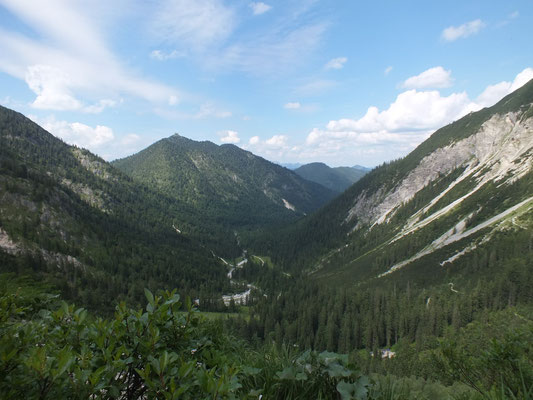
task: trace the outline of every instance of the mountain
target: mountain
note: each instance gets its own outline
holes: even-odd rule
[[[533,80],[493,106],[470,114],[438,130],[405,158],[375,168],[336,199],[312,216],[282,232],[276,232],[270,240],[277,240],[275,258],[287,267],[303,269],[318,279],[339,285],[369,284],[378,285],[388,282],[410,281],[422,285],[459,279],[472,282],[487,274],[496,274],[507,268],[517,268],[522,273],[533,267]]]
[[[137,303],[143,300],[145,286],[154,289],[178,287],[184,293],[197,297],[201,286],[206,293],[220,293],[229,287],[226,277],[226,268],[214,254],[225,256],[235,256],[241,253],[232,232],[220,229],[218,225],[203,224],[201,214],[184,202],[176,200],[136,182],[108,163],[87,151],[65,144],[19,113],[0,107],[0,260],[1,270],[32,274],[42,279],[56,283],[69,298],[77,298],[90,307],[106,309],[117,299],[128,299]]]
[[[350,168],[352,168],[366,173],[367,172],[371,171],[373,169],[371,168],[370,168],[358,165],[355,165]]]
[[[293,170],[294,170],[302,166],[302,164],[300,163],[280,163],[280,165],[288,169]]]
[[[318,183],[338,193],[341,193],[367,173],[367,171],[363,170],[364,167],[357,168],[345,167],[338,167],[332,168],[323,163],[317,162],[303,165],[293,171],[307,180]]]
[[[132,177],[134,181],[142,183],[186,204],[200,211],[204,218],[213,220],[225,226],[237,229],[245,227],[258,227],[270,224],[294,220],[317,209],[335,196],[334,192],[315,183],[306,181],[293,172],[230,144],[219,146],[207,141],[199,142],[177,135],[159,141],[136,154],[111,163],[117,168]]]

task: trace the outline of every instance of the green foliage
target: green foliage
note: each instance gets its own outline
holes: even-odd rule
[[[183,314],[179,295],[168,291],[156,296],[145,289],[147,304],[144,310],[129,310],[124,303],[119,304],[112,319],[94,318],[85,310],[63,302],[56,308],[50,309],[52,298],[46,295],[28,296],[18,293],[4,293],[0,299],[0,397],[7,399],[30,398],[110,398],[133,399],[142,398],[187,399],[252,398],[262,393],[266,398],[304,399],[315,396],[319,398],[365,399],[368,381],[358,373],[345,356],[324,352],[319,354],[311,352],[295,355],[272,348],[263,352],[237,353],[238,341],[222,331],[220,325],[199,321],[190,301],[186,301],[187,312]]]
[[[533,320],[530,315],[523,316],[519,310],[509,309],[505,311],[489,315],[486,320],[478,320],[457,331],[448,334],[441,342],[435,357],[440,369],[450,381],[460,381],[476,390],[485,398],[521,398],[528,399],[533,397]]]

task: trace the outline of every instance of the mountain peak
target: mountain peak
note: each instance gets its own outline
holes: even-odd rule
[[[232,144],[217,145],[209,141],[199,142],[180,136],[173,135],[132,156],[117,161],[113,164],[136,180],[153,187],[172,197],[179,198],[194,207],[201,209],[212,218],[236,228],[244,226],[253,226],[289,220],[311,212],[322,205],[334,196],[334,192],[324,187],[302,179],[296,174],[236,146]]]

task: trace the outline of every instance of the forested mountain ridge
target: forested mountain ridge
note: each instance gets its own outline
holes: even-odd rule
[[[347,167],[338,167],[332,168],[323,163],[317,162],[303,165],[293,171],[305,179],[318,183],[338,193],[341,193],[350,186],[357,181],[367,173],[366,169]]]
[[[334,197],[334,192],[315,183],[306,181],[293,172],[230,144],[218,146],[210,142],[197,142],[177,134],[159,141],[136,154],[112,163],[135,180],[156,189],[201,211],[204,216],[215,219],[225,225],[233,228],[256,227],[293,220],[315,210]]]
[[[385,164],[373,170],[327,206],[285,233],[279,231],[261,244],[288,267],[304,269],[315,276],[343,285],[373,281],[377,278],[417,279],[421,282],[442,280],[453,271],[464,274],[472,264],[490,264],[495,267],[494,259],[523,258],[531,250],[533,215],[533,80],[491,107],[472,113],[437,131],[405,158]]]
[[[207,223],[194,208],[133,181],[119,170],[87,151],[65,144],[22,115],[2,107],[0,112],[0,262],[3,271],[29,272],[54,281],[68,297],[80,298],[84,304],[95,307],[112,307],[112,299],[125,298],[136,301],[142,299],[144,287],[161,288],[179,287],[185,293],[197,296],[201,286],[205,292],[206,299],[227,289],[226,269],[214,254],[228,256],[240,254],[233,232],[225,231],[219,225]]]

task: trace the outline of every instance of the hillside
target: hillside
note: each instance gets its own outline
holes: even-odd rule
[[[323,163],[316,162],[303,165],[293,171],[303,178],[322,185],[337,193],[341,193],[354,183],[364,176],[368,172],[361,168],[341,167],[332,168]]]
[[[3,271],[35,274],[46,280],[55,282],[69,298],[81,298],[84,304],[105,309],[111,306],[111,299],[128,298],[136,302],[143,298],[143,287],[160,288],[180,288],[185,293],[197,296],[201,285],[207,297],[222,292],[227,285],[226,269],[213,254],[230,256],[240,254],[234,235],[204,221],[194,208],[137,183],[103,160],[87,151],[65,144],[22,115],[2,107],[0,111],[0,261]]]
[[[269,224],[294,220],[317,209],[333,198],[336,193],[315,183],[304,180],[295,173],[233,145],[218,146],[210,142],[197,142],[176,134],[168,138],[159,141],[138,153],[126,158],[114,161],[113,165],[130,176],[136,181],[151,187],[200,211],[204,217],[213,219],[230,228],[259,227]]]
[[[273,234],[279,240],[268,248],[288,267],[304,269],[317,278],[344,285],[368,282],[414,280],[422,284],[441,282],[454,276],[461,276],[468,281],[476,279],[482,266],[493,273],[499,264],[514,257],[529,262],[528,255],[532,252],[533,197],[533,80],[493,106],[471,114],[437,131],[405,158],[378,167],[365,176],[342,195],[310,218],[291,228],[285,235],[280,231]]]

